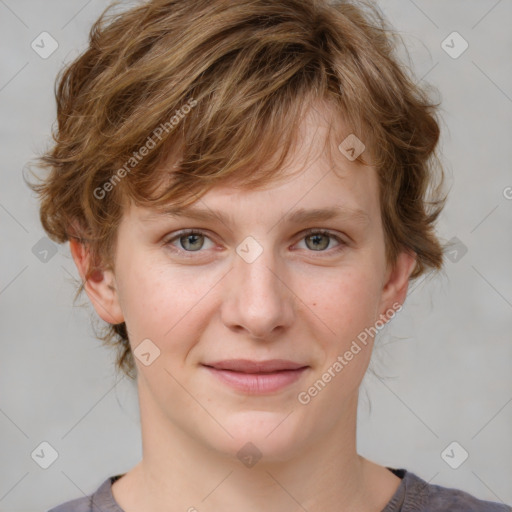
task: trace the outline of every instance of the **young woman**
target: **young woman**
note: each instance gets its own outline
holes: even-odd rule
[[[153,0],[114,15],[104,13],[92,28],[89,48],[62,72],[57,92],[58,122],[54,145],[40,160],[50,173],[35,189],[41,196],[41,223],[54,241],[68,242],[88,297],[109,328],[104,339],[119,348],[118,367],[138,383],[144,458],[128,473],[111,476],[91,495],[58,506],[50,512],[299,511],[318,512],[511,511],[506,505],[482,501],[462,491],[429,484],[408,470],[381,466],[359,455],[355,449],[358,390],[370,361],[375,334],[402,308],[410,280],[442,267],[443,251],[433,229],[445,199],[435,187],[435,151],[440,134],[434,106],[394,59],[392,33],[376,10],[361,3],[320,0]]]

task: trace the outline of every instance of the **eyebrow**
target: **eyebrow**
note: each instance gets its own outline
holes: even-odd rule
[[[366,225],[370,222],[370,217],[364,210],[345,207],[343,206],[335,206],[327,208],[308,209],[300,208],[295,210],[284,215],[276,224],[280,222],[286,222],[290,224],[302,224],[310,222],[323,221],[334,219],[344,219]],[[194,207],[181,208],[179,207],[169,207],[160,212],[143,217],[143,220],[149,220],[160,215],[174,217],[181,217],[201,221],[217,220],[226,225],[230,224],[230,216],[224,212],[208,209],[201,209]]]

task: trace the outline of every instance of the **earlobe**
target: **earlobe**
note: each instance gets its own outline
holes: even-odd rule
[[[380,308],[380,314],[386,316],[386,312],[392,309],[397,310],[393,305],[404,303],[407,293],[410,276],[414,270],[416,263],[416,254],[409,251],[402,251],[398,256],[394,266],[387,274],[387,278],[383,286]]]
[[[106,322],[112,324],[119,324],[125,320],[120,307],[114,275],[112,271],[99,268],[96,266],[96,262],[92,262],[91,254],[87,246],[77,239],[72,238],[70,241],[70,250],[75,263],[83,283],[86,292],[98,315]]]

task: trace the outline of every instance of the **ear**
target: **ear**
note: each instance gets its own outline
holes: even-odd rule
[[[397,311],[396,303],[403,305],[406,297],[409,283],[409,278],[415,267],[416,261],[416,253],[404,250],[398,255],[397,260],[394,266],[388,265],[386,276],[384,280],[379,311],[381,319],[387,322],[389,318],[385,315],[390,310]]]
[[[84,283],[84,288],[98,315],[106,322],[112,324],[118,324],[123,322],[124,318],[119,303],[114,275],[112,271],[102,269],[97,266],[97,262],[92,262],[91,254],[88,248],[83,243],[73,237],[70,241],[70,248],[72,256],[79,272],[81,278]]]

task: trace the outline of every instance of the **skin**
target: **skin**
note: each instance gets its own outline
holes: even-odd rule
[[[386,262],[383,229],[380,212],[376,169],[347,160],[334,146],[334,169],[324,150],[327,111],[320,107],[307,115],[301,130],[301,142],[289,164],[282,171],[283,180],[264,189],[248,190],[231,185],[216,186],[192,206],[221,211],[229,216],[227,223],[165,216],[131,204],[126,210],[118,231],[114,271],[103,271],[87,281],[85,289],[99,316],[108,322],[126,322],[133,350],[148,337],[160,349],[160,355],[147,367],[136,358],[143,447],[143,460],[112,486],[113,496],[125,512],[144,510],[151,512],[242,510],[246,512],[357,510],[361,512],[381,512],[402,481],[385,468],[362,457],[355,451],[358,391],[371,357],[372,339],[306,406],[296,396],[310,387],[349,348],[358,335],[404,301],[416,257],[404,251],[393,268]],[[284,358],[310,366],[298,381],[279,391],[264,395],[250,395],[231,389],[211,375],[200,363],[235,358],[261,360]],[[363,210],[367,220],[344,218],[289,224],[283,216],[301,207],[307,210],[332,206]],[[263,251],[253,263],[247,263],[235,250],[247,236],[255,238]],[[237,457],[237,452],[250,441],[263,455],[253,467],[246,467]],[[74,240],[70,249],[83,279],[90,261],[88,251]],[[335,236],[317,235],[318,248],[303,232],[308,228],[328,229]],[[175,233],[184,228],[200,229],[205,233],[194,240]]]

